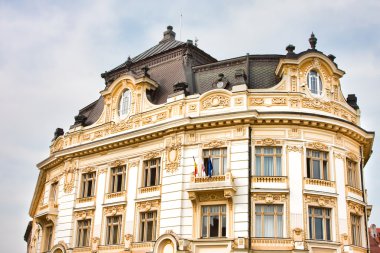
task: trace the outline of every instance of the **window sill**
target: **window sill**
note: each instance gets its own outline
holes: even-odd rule
[[[341,245],[340,242],[333,241],[329,240],[323,240],[309,239],[304,240],[308,243],[313,244],[318,244],[329,245],[333,245],[340,246]]]

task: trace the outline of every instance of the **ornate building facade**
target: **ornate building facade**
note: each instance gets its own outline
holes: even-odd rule
[[[333,55],[326,55],[315,48],[317,40],[313,34],[309,40],[311,48],[297,54],[294,46],[288,45],[286,55],[250,55],[219,61],[200,49],[190,41],[182,42],[175,40],[175,34],[169,25],[161,41],[155,46],[115,68],[102,74],[106,84],[99,99],[79,111],[74,123],[65,134],[62,129],[57,129],[50,147],[50,155],[37,165],[40,172],[29,213],[33,220],[27,231],[28,252],[37,253],[94,252],[155,252],[159,253],[256,252],[367,252],[367,224],[370,208],[367,204],[362,170],[371,155],[374,133],[360,128],[360,111],[354,95],[342,96],[340,78],[346,73],[338,68]]]

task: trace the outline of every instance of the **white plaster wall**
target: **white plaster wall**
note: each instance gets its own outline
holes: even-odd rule
[[[288,179],[289,183],[290,211],[290,232],[295,228],[299,228],[304,229],[303,222],[303,187],[302,160],[303,158],[301,152],[294,152],[288,151],[288,170],[289,174]]]
[[[133,234],[134,223],[135,215],[135,201],[137,189],[138,175],[138,166],[135,166],[128,169],[127,190],[127,202],[126,213],[125,230],[125,234]]]
[[[337,206],[339,230],[339,234],[346,233],[348,234],[347,215],[347,205],[345,193],[345,165],[343,160],[341,159],[334,158],[334,163],[335,167],[336,177],[339,180],[336,180],[336,186],[338,195],[337,200]]]

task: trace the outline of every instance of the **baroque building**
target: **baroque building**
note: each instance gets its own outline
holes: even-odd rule
[[[285,55],[248,55],[219,61],[200,49],[191,41],[183,42],[175,40],[175,34],[170,25],[158,44],[102,75],[106,83],[99,99],[80,110],[73,124],[66,133],[58,127],[50,146],[50,155],[38,164],[39,175],[29,213],[32,219],[25,235],[30,253],[121,252],[193,253],[219,252],[366,252],[368,248],[367,221],[371,208],[367,203],[363,175],[363,169],[371,154],[374,134],[360,127],[360,112],[355,95],[343,96],[340,79],[345,73],[338,66],[333,55],[326,55],[316,49],[317,38],[312,34],[309,40],[311,48],[296,54],[292,45],[287,46]]]

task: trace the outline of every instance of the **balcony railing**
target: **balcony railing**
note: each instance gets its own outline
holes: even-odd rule
[[[252,179],[252,183],[286,183],[287,179],[287,177],[279,176],[253,176]]]
[[[154,186],[144,187],[137,189],[139,190],[139,194],[149,193],[154,192],[160,191],[161,189],[161,185],[156,185]]]
[[[126,196],[126,191],[120,191],[122,192],[108,193],[106,195],[106,199],[116,198]]]
[[[292,250],[294,246],[293,240],[292,239],[284,238],[252,238],[251,243],[252,249],[257,250],[266,250],[270,249],[275,250]]]
[[[89,197],[79,198],[75,201],[78,203],[82,203],[91,202],[95,200],[95,196],[93,196]]]
[[[156,242],[134,242],[131,244],[131,248],[134,249],[150,248],[153,248],[155,243]]]
[[[330,187],[334,188],[335,187],[335,183],[336,182],[332,181],[317,179],[309,178],[305,178],[305,184],[315,185],[319,186]]]

